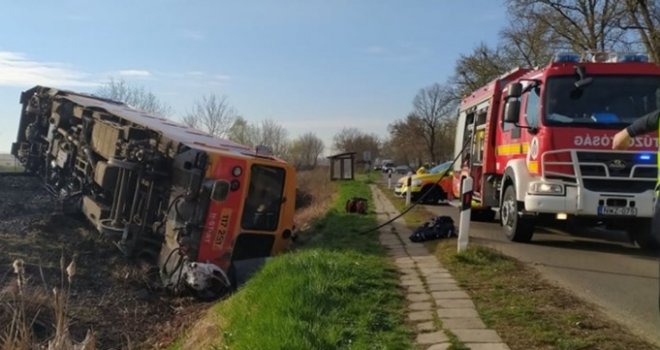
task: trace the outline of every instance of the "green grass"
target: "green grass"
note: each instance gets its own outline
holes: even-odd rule
[[[545,282],[536,271],[520,262],[489,248],[473,245],[461,254],[456,252],[456,240],[450,240],[426,243],[461,286],[470,294],[482,319],[487,326],[496,330],[512,350],[519,349],[656,349],[652,345],[648,344],[599,312],[595,306],[576,297],[562,288]]]
[[[658,349],[632,333],[600,312],[598,307],[587,301],[580,299],[561,287],[546,282],[537,271],[516,260],[489,248],[472,244],[466,252],[456,253],[456,239],[425,242],[428,249],[435,253],[440,262],[448,269],[459,285],[469,293],[483,321],[488,327],[496,330],[512,350],[557,349],[563,350],[578,349]],[[413,229],[430,214],[422,207],[417,207],[405,215],[406,223]],[[384,185],[380,188],[400,211],[405,208],[404,200],[396,197]],[[466,349],[454,335],[448,334],[453,350]]]
[[[0,165],[0,172],[21,172],[24,170],[21,166],[17,165],[16,166],[10,165]]]
[[[380,258],[353,252],[342,252],[312,249],[273,262],[267,266],[251,281],[249,286],[225,303],[218,305],[215,311],[226,319],[228,326],[223,334],[228,349],[407,349],[408,336],[401,327],[403,321],[399,314],[392,311],[397,309],[397,285],[395,272],[385,269]]]
[[[338,182],[339,193],[335,202],[325,217],[314,224],[310,232],[303,233],[299,245],[294,252],[272,259],[235,294],[212,308],[204,321],[212,324],[210,335],[213,339],[209,344],[221,349],[412,349],[412,333],[405,325],[404,293],[398,286],[398,275],[395,268],[384,255],[384,248],[378,243],[377,232],[360,233],[376,225],[367,176],[359,176],[356,181]],[[346,201],[353,196],[369,198],[369,215],[347,214],[344,208]],[[186,341],[180,339],[169,348],[174,349],[183,348]],[[191,332],[187,338],[196,337]]]
[[[405,221],[410,227],[415,228],[420,225],[429,220],[434,216],[426,210],[423,206],[417,205],[409,211],[403,216]],[[378,184],[379,189],[383,192],[390,201],[399,212],[403,212],[407,207],[405,203],[405,198],[395,196],[393,189],[388,189],[386,184]]]

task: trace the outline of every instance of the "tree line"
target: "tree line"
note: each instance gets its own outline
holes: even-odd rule
[[[357,162],[371,164],[379,158],[393,159],[396,163],[417,166],[424,164],[435,164],[452,159],[458,107],[461,98],[515,67],[537,67],[547,65],[554,54],[560,51],[572,51],[578,53],[605,51],[645,52],[653,62],[660,63],[660,0],[504,0],[508,23],[499,31],[498,42],[492,45],[482,42],[474,46],[471,52],[460,54],[455,64],[453,74],[441,83],[432,83],[418,90],[411,102],[410,112],[389,124],[387,138],[350,127],[344,128],[333,137],[332,146],[334,152],[356,152]],[[237,113],[224,96],[209,94],[196,101],[191,109],[181,120],[185,124],[248,146],[265,145],[270,147],[275,155],[294,163],[298,169],[310,169],[315,167],[326,148],[321,139],[311,131],[290,141],[285,128],[275,121],[267,119],[253,124]],[[128,86],[124,81],[111,80],[109,84],[98,91],[99,95],[120,100],[148,111],[164,114],[171,112],[170,108],[148,91]]]
[[[503,0],[506,7],[507,23],[499,32],[497,44],[491,46],[483,42],[476,44],[471,52],[460,54],[455,64],[453,74],[443,83],[435,83],[420,89],[412,101],[412,112],[388,125],[389,138],[382,143],[381,153],[385,154],[402,164],[419,165],[427,163],[439,163],[453,158],[454,137],[459,103],[462,98],[516,67],[541,67],[547,65],[557,52],[570,51],[579,54],[604,51],[611,52],[637,52],[646,53],[651,61],[660,64],[660,0]]]

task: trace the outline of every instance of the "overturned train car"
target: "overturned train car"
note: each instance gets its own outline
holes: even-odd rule
[[[289,164],[263,152],[212,136],[161,117],[132,108],[122,103],[89,95],[40,86],[22,92],[20,100],[22,108],[17,140],[12,146],[12,153],[30,173],[40,177],[48,190],[67,203],[67,207],[81,211],[100,233],[112,239],[127,256],[151,255],[158,264],[164,283],[174,289],[189,287],[198,292],[217,293],[236,284],[236,271],[243,266],[257,266],[267,258],[286,250],[292,238],[295,191],[295,171]]]

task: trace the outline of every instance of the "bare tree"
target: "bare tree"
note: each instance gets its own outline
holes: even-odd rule
[[[110,77],[110,80],[99,88],[94,94],[101,97],[124,103],[130,106],[147,112],[165,116],[172,113],[171,107],[157,98],[152,92],[146,90],[142,87],[132,86],[122,79],[116,80]]]
[[[545,65],[549,63],[553,53],[565,48],[557,34],[551,30],[550,26],[543,22],[537,21],[525,16],[512,18],[506,28],[500,32],[501,44],[501,50],[505,60],[509,60],[509,64],[503,65],[501,68],[517,66],[526,67],[536,67]]]
[[[232,125],[228,131],[228,139],[243,145],[254,147],[259,143],[260,131],[258,126],[248,123],[248,121],[241,116],[237,116]]]
[[[324,142],[311,131],[300,136],[292,142],[290,156],[297,169],[302,170],[312,169],[317,166],[319,157],[320,157],[324,150]]]
[[[288,134],[285,128],[275,121],[270,119],[262,120],[259,130],[259,144],[261,145],[268,146],[272,151],[275,156],[282,158],[289,158],[289,149]]]
[[[501,48],[494,48],[488,47],[485,43],[481,43],[468,55],[462,54],[457,61],[452,82],[454,85],[453,89],[449,86],[441,87],[455,100],[459,99],[463,96],[486,84],[508,70],[512,68],[513,63],[505,58]]]
[[[442,131],[450,120],[455,117],[457,105],[452,93],[450,86],[436,83],[420,90],[413,100],[413,107],[412,118],[418,118],[423,127],[420,137],[424,140],[430,160],[434,163],[439,160],[438,147],[438,141],[440,136],[448,136]]]
[[[356,128],[343,128],[340,132],[334,135],[333,140],[333,146],[336,151],[341,152],[356,152],[356,159],[360,162],[366,161],[364,157],[365,152],[369,152],[372,160],[378,157],[380,153],[381,143],[377,135],[372,134],[368,134]]]
[[[627,15],[623,20],[620,27],[625,30],[636,30],[642,43],[652,60],[657,63],[660,63],[660,5],[657,0],[625,0],[624,4]]]
[[[429,160],[426,156],[426,145],[423,139],[418,136],[424,134],[424,127],[421,119],[413,114],[409,114],[406,118],[394,122],[388,125],[389,139],[383,146],[383,153],[388,154],[395,162],[403,164],[412,164],[419,165]]]
[[[626,14],[622,1],[618,0],[508,0],[510,12],[513,16],[513,20],[524,18],[541,23],[546,26],[566,44],[576,51],[607,51],[618,47],[625,41],[625,31],[618,25]]]
[[[192,111],[182,118],[182,122],[191,127],[201,129],[212,135],[219,137],[225,137],[235,119],[236,112],[227,102],[225,96],[219,97],[214,94],[204,95],[200,100],[195,101]]]

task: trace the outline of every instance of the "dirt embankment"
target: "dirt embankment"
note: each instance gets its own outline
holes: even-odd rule
[[[60,259],[63,255],[67,262],[76,254],[77,270],[70,288],[70,303],[68,313],[71,324],[70,330],[74,339],[79,341],[83,339],[88,329],[96,331],[98,349],[137,348],[158,348],[169,343],[177,332],[195,319],[198,311],[206,307],[204,303],[187,298],[174,298],[159,288],[157,277],[148,264],[124,258],[112,242],[105,240],[81,217],[61,214],[61,208],[42,188],[38,179],[25,177],[0,177],[0,305],[11,298],[17,282],[11,266],[15,259],[23,259],[26,265],[26,274],[29,278],[30,310],[35,311],[40,309],[34,329],[39,342],[52,337],[51,289],[61,285]],[[0,306],[0,334],[5,331],[4,327],[12,317],[10,308]]]

